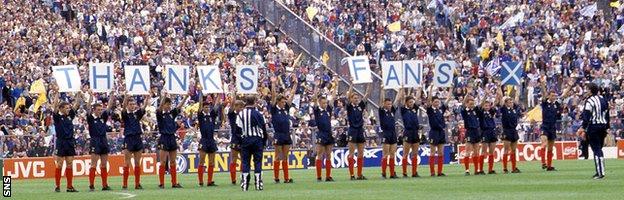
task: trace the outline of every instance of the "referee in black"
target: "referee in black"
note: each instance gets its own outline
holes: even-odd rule
[[[582,116],[583,120],[582,127],[578,130],[578,134],[583,138],[587,139],[594,154],[594,158],[596,173],[592,178],[597,180],[603,179],[605,174],[604,159],[603,151],[602,150],[607,132],[610,124],[609,119],[609,107],[608,102],[604,97],[599,94],[600,88],[595,84],[591,82],[588,86],[590,96],[586,101]]]
[[[262,159],[264,146],[268,138],[265,121],[263,115],[255,108],[256,100],[256,96],[250,95],[245,98],[246,108],[239,113],[236,120],[237,126],[241,128],[242,132],[241,157],[242,157],[242,182],[241,186],[243,191],[248,191],[250,178],[250,164],[251,158],[253,155],[255,179],[255,190],[263,190],[262,171]]]

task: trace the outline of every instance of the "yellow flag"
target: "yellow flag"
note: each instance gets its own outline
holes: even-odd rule
[[[34,105],[34,112],[38,112],[38,110],[41,106],[42,105],[47,102],[47,97],[45,91],[44,93],[40,93]]]
[[[619,8],[620,6],[620,5],[619,1],[613,1],[615,2],[610,2],[609,6],[610,4],[610,7],[616,8]]]
[[[397,22],[392,23],[387,26],[388,30],[392,32],[396,32],[401,31],[401,26],[400,21],[395,21]]]
[[[531,64],[531,59],[527,59],[525,63],[525,71],[529,71]]]
[[[504,46],[505,44],[503,37],[503,35],[501,31],[499,31],[496,37],[496,39],[497,43],[501,46]]]
[[[14,111],[16,114],[18,110],[21,106],[25,105],[25,99],[22,95],[22,97],[19,97],[16,102],[14,110]]]
[[[325,51],[322,56],[321,58],[323,63],[324,63],[326,66],[330,58],[329,53],[326,51]]]
[[[490,49],[491,48],[487,47],[483,49],[481,53],[481,58],[482,60],[486,60],[488,57],[489,59]]]
[[[184,112],[188,114],[194,113],[198,112],[199,108],[199,103],[195,103],[190,105],[189,105],[184,108]]]
[[[530,121],[541,122],[542,120],[542,111],[541,106],[537,106],[534,108],[526,114],[525,119],[526,121]]]
[[[40,78],[39,80],[34,81],[31,85],[29,92],[29,93],[34,94],[38,94],[45,93],[45,87],[43,82]]]
[[[315,16],[318,12],[319,11],[318,8],[310,6],[306,10],[307,15],[310,21],[312,21]]]

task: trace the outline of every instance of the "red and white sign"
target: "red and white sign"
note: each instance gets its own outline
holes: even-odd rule
[[[617,158],[620,159],[624,159],[624,140],[618,140],[617,143]]]
[[[54,178],[55,166],[55,161],[54,157],[39,157],[35,158],[28,158],[6,159],[4,161],[3,176],[10,176],[14,179],[50,178]],[[72,167],[74,176],[77,177],[88,176],[91,165],[91,161],[90,156],[75,156]],[[109,172],[109,176],[121,176],[123,171],[123,166],[125,162],[123,155],[111,155],[107,164],[107,168]],[[157,164],[156,154],[144,154],[141,162],[142,174],[156,174],[158,163]],[[65,175],[65,171],[66,165],[63,165],[61,172]],[[99,167],[96,167],[97,171],[97,175],[101,173]],[[133,167],[130,167],[130,174],[133,174]]]
[[[578,159],[578,145],[576,141],[557,141],[554,146],[553,153],[553,160],[574,160]],[[542,149],[541,147],[541,143],[518,143],[516,153],[518,161],[527,161],[542,160],[538,152]],[[503,143],[496,144],[494,159],[495,157],[495,162],[499,162],[502,160],[503,148]],[[458,146],[458,159],[461,163],[464,157],[466,148],[463,144]]]

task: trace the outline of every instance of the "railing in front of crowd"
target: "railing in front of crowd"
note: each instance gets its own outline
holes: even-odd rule
[[[55,135],[47,134],[0,135],[0,157],[4,158],[52,156],[55,148]],[[293,141],[292,149],[302,149],[313,150],[316,142],[316,127],[293,127],[291,131],[291,137]],[[201,135],[196,128],[183,129],[177,133],[180,152],[196,152]],[[522,120],[519,124],[519,136],[521,142],[539,142],[541,133],[540,124]],[[571,121],[565,120],[559,122],[557,134],[560,141],[577,141],[576,131],[580,126],[580,120]],[[446,134],[448,143],[452,145],[462,144],[465,140],[465,132],[460,121],[447,122]],[[365,126],[366,146],[373,147],[380,146],[382,138],[381,131],[378,126]],[[111,149],[111,154],[120,154],[123,141],[123,130],[116,130],[108,133],[108,143]],[[230,151],[230,129],[220,129],[215,132],[214,137],[219,151]],[[145,147],[145,152],[157,152],[158,131],[146,131],[142,136]],[[87,155],[89,151],[89,135],[86,131],[76,135],[76,151],[78,155]],[[335,146],[340,147],[346,146],[346,135],[349,127],[343,126],[334,126],[332,133],[336,142]],[[614,140],[622,135],[623,119],[617,118],[612,124],[608,140]],[[428,122],[422,122],[420,133],[423,145],[427,142]],[[403,129],[401,125],[397,123],[397,136],[400,142]],[[269,144],[273,144],[273,130],[269,129]],[[496,130],[500,139],[501,130]],[[266,149],[272,149],[273,145],[268,145]],[[500,121],[497,126],[500,127]]]

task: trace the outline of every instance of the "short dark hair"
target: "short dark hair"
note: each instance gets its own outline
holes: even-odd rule
[[[68,102],[61,102],[60,105],[59,109],[60,108],[62,108],[71,104]]]
[[[593,83],[589,83],[588,86],[588,88],[592,95],[597,95],[599,93],[600,89],[597,84]]]
[[[414,97],[412,96],[408,96],[406,97],[405,98],[405,102],[407,102],[414,99]]]
[[[245,97],[245,102],[247,106],[251,106],[255,105],[256,101],[256,96],[252,95],[249,95]]]
[[[385,98],[384,101],[384,102],[391,101],[389,102],[393,101],[389,98]]]
[[[280,101],[286,99],[287,99],[285,95],[283,95],[279,94],[276,99],[278,100],[276,101]]]
[[[165,98],[164,98],[162,102],[163,104],[172,103],[172,102],[171,98],[167,97]]]
[[[102,105],[103,104],[97,103],[93,105],[92,108],[94,109],[98,107],[101,107]]]

